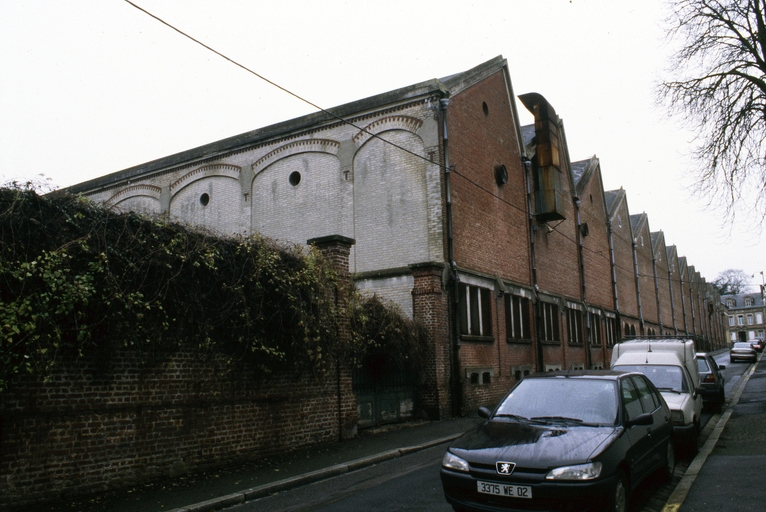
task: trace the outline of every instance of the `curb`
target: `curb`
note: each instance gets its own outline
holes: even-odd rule
[[[706,460],[715,447],[722,433],[750,378],[755,371],[763,356],[761,352],[753,364],[746,376],[740,382],[733,398],[729,406],[723,414],[721,415],[711,433],[697,455],[693,460],[680,481],[662,509],[662,512],[677,512],[680,508],[689,493],[694,482],[702,469]]]
[[[439,445],[457,439],[463,432],[430,441],[423,444],[401,448],[379,453],[344,463],[267,484],[198,503],[174,509],[169,512],[206,512],[247,502],[273,494],[364,468],[372,465]]]

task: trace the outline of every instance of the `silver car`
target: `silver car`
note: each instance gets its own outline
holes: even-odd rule
[[[744,360],[749,361],[756,362],[757,358],[757,353],[750,343],[746,342],[735,342],[733,346],[730,351],[730,362],[732,363],[738,360]]]

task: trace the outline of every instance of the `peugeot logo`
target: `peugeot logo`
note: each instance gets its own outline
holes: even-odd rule
[[[497,461],[496,464],[496,470],[498,474],[503,475],[511,475],[517,463],[501,461]]]

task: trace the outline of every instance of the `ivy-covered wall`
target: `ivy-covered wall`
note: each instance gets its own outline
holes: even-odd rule
[[[351,239],[318,239],[313,247],[284,247],[262,237],[220,238],[153,218],[113,212],[66,193],[39,197],[33,190],[0,188],[0,508],[22,509],[35,503],[129,485],[152,479],[349,437],[356,430],[356,403],[351,384],[351,370],[374,354],[385,366],[419,368],[429,349],[423,329],[395,308],[373,297],[362,297],[353,290],[346,266]]]

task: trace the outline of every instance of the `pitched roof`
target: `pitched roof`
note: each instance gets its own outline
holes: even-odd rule
[[[411,101],[426,98],[434,94],[447,97],[458,93],[490,75],[507,67],[507,62],[502,56],[498,56],[471,69],[439,79],[433,79],[338,106],[233,136],[119,171],[69,187],[63,190],[76,193],[112,185],[121,181],[125,181],[177,166],[223,157],[236,151],[242,151],[279,136],[306,130],[325,124],[338,122],[352,116]]]

